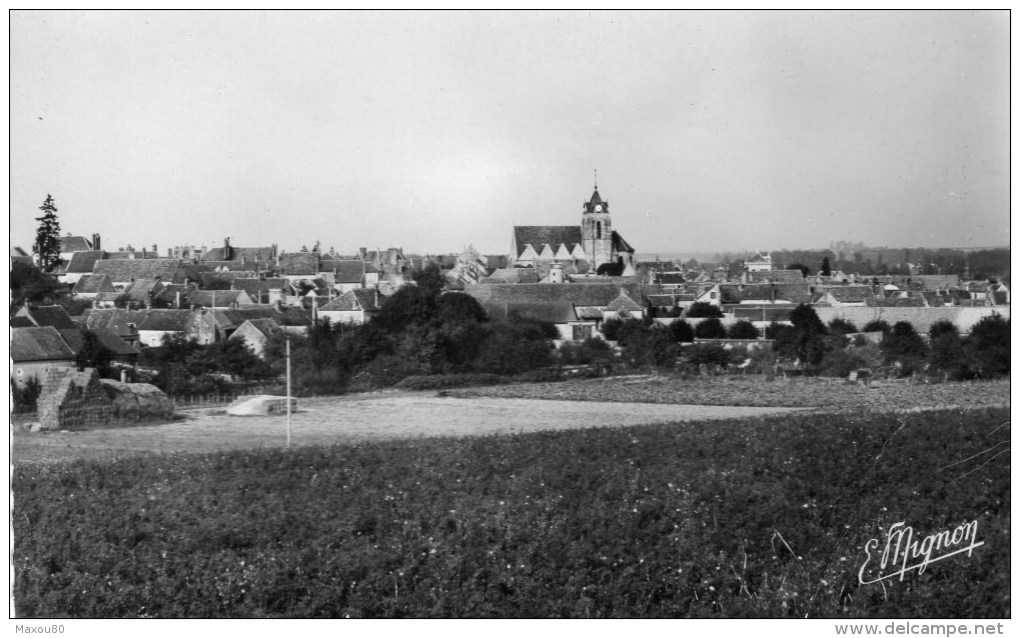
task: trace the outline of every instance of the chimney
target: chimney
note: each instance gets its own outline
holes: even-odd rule
[[[101,250],[101,236],[97,233],[93,233],[92,238],[92,249],[96,251]]]
[[[154,243],[152,246],[152,252],[154,256],[158,257],[158,245]]]

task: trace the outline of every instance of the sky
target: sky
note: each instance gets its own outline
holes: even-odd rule
[[[30,251],[43,199],[52,193],[64,233],[102,236],[104,248],[194,245],[268,246],[294,251],[318,242],[343,254],[393,246],[418,254],[461,252],[469,244],[486,254],[509,253],[513,225],[575,225],[597,179],[617,231],[640,253],[693,252],[825,248],[839,239],[878,246],[975,247],[1009,245],[1009,14],[1005,11],[713,12],[273,12],[13,11],[10,16],[10,243]]]

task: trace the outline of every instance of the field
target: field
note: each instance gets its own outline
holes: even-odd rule
[[[1002,617],[1009,615],[1009,407],[975,407],[893,413],[848,409],[852,403],[834,400],[837,413],[804,412],[751,418],[489,435],[383,440],[284,449],[239,449],[205,453],[119,454],[121,458],[15,463],[12,479],[16,614],[20,616],[207,617]],[[879,584],[858,584],[864,544],[902,520],[923,536],[975,520],[983,546]],[[943,403],[962,405],[968,396],[1008,404],[1007,384],[942,386]],[[627,396],[648,400],[637,385],[627,387]],[[557,391],[574,392],[584,384],[557,384]]]
[[[812,377],[766,380],[757,375],[744,376],[696,377],[687,380],[676,376],[642,376],[626,378],[611,377],[560,382],[494,386],[450,391],[451,396],[518,398],[536,399],[702,405],[714,406],[811,407],[829,412],[862,413],[879,413],[918,409],[1001,407],[1009,404],[1009,380],[962,383],[909,383],[905,381],[875,381],[868,385],[847,383],[843,380]]]

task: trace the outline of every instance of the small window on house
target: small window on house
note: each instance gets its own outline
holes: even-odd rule
[[[17,370],[17,374],[19,377],[23,376],[23,369],[19,368]]]
[[[710,295],[710,299],[714,299],[713,300],[717,298],[717,293],[715,292],[711,292]]]

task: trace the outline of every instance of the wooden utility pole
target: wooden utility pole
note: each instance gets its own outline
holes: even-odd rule
[[[289,449],[291,445],[291,351],[289,334],[286,338],[286,408],[287,448]]]

